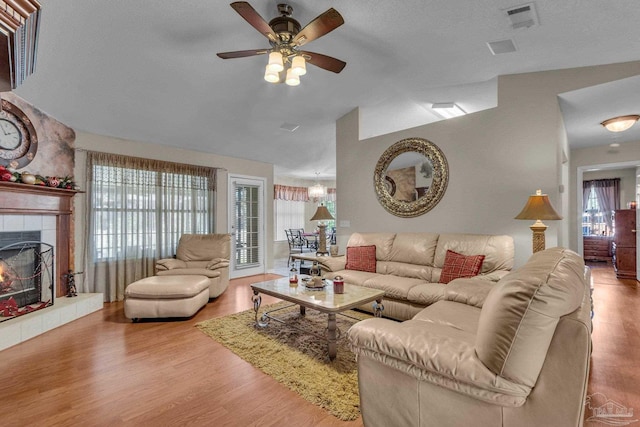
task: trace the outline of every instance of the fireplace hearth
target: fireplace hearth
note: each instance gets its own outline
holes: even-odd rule
[[[53,305],[55,297],[54,282],[54,249],[52,245],[40,241],[40,231],[24,231],[22,232],[0,232],[0,323],[4,321]]]

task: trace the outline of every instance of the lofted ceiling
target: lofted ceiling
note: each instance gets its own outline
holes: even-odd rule
[[[266,56],[224,60],[217,57],[216,52],[268,48],[268,41],[233,10],[226,1],[42,0],[42,19],[36,72],[14,92],[60,121],[80,131],[274,163],[276,175],[305,178],[335,178],[335,121],[356,107],[361,107],[361,139],[441,120],[430,108],[432,103],[454,101],[469,113],[492,107],[496,104],[496,77],[500,75],[640,60],[640,8],[635,0],[604,2],[600,0],[535,0],[533,4],[539,25],[513,30],[505,9],[524,4],[506,0],[411,0],[400,2],[361,0],[337,1],[291,1],[294,16],[303,26],[332,6],[342,14],[345,24],[304,48],[348,62],[340,75],[310,65],[299,87],[266,83],[263,78]],[[640,83],[637,78],[563,95],[561,103],[571,147],[611,143],[611,137],[597,123],[617,114],[640,114]],[[277,1],[251,0],[252,7],[267,21],[277,15]],[[517,51],[493,56],[486,42],[512,39]],[[300,125],[294,133],[280,128],[284,124]]]

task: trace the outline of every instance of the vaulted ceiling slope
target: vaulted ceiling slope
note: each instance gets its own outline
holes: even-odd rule
[[[310,66],[299,87],[268,83],[263,80],[266,55],[232,60],[219,59],[215,52],[268,47],[267,39],[250,27],[226,2],[126,1],[42,0],[42,22],[36,72],[15,93],[76,130],[273,163],[277,175],[329,178],[335,174],[335,120],[358,106],[361,110],[361,139],[440,120],[430,107],[432,103],[454,101],[469,113],[496,106],[496,77],[500,75],[639,60],[640,10],[636,0],[537,0],[532,3],[536,25],[515,30],[506,10],[523,3],[504,0],[390,1],[292,1],[293,17],[305,24],[332,6],[344,17],[345,23],[327,36],[310,42],[304,49],[325,53],[348,62],[340,75]],[[277,15],[277,1],[251,1],[252,6],[267,21]],[[486,42],[512,40],[516,52],[493,55]],[[282,124],[300,125],[294,132],[281,129]]]

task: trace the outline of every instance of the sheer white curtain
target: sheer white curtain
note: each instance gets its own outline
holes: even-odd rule
[[[605,221],[610,230],[613,228],[612,215],[613,211],[620,208],[620,178],[612,178],[610,179],[604,179],[592,180],[591,182],[597,198],[600,209],[604,214]]]
[[[104,153],[87,152],[87,225],[84,257],[85,273],[84,287],[86,292],[103,292],[107,301],[123,300],[125,288],[129,283],[154,274],[155,260],[173,256],[180,236],[185,233],[209,233],[213,231],[216,169],[212,168],[151,160]]]

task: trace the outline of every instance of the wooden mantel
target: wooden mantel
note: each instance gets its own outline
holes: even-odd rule
[[[56,215],[56,257],[55,268],[56,298],[66,294],[64,275],[68,273],[69,269],[73,269],[72,262],[73,240],[72,220],[73,208],[72,199],[79,191],[26,184],[0,181],[0,215]]]

